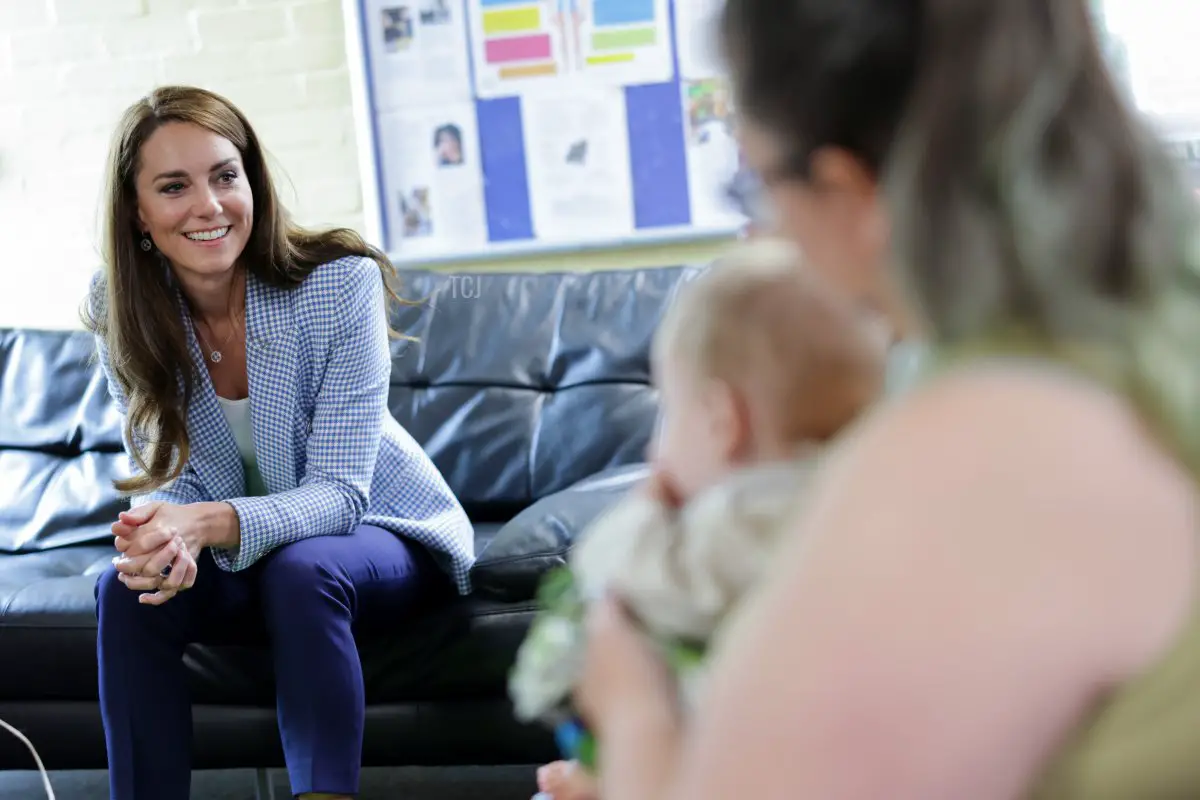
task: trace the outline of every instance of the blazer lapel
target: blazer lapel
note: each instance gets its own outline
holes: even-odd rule
[[[195,378],[187,416],[190,439],[189,465],[214,499],[221,499],[241,496],[244,492],[245,476],[234,438],[225,419],[211,381],[186,303],[180,293],[178,299],[188,341]]]
[[[247,365],[252,423],[258,468],[266,488],[271,494],[296,488],[296,461],[293,449],[293,432],[299,371],[291,292],[265,283],[250,275],[247,279],[246,317]]]

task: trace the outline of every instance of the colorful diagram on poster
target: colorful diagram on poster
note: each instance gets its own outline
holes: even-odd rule
[[[477,95],[482,98],[512,96],[542,89],[557,90],[573,85],[612,87],[669,81],[673,78],[672,45],[667,0],[468,0]]]
[[[373,143],[371,182],[377,187],[371,210],[382,245],[398,263],[427,264],[561,248],[600,247],[736,235],[744,226],[759,193],[744,177],[734,125],[731,93],[712,37],[721,0],[343,0],[358,9],[356,24],[347,28],[367,58],[366,104]]]

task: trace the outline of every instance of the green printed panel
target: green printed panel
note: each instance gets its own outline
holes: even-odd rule
[[[648,46],[655,44],[657,36],[657,29],[653,26],[645,27],[602,31],[592,34],[592,49],[596,51]]]

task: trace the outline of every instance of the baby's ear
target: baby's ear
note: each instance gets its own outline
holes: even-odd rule
[[[718,445],[721,458],[728,464],[736,464],[745,458],[753,444],[753,423],[750,399],[744,391],[724,380],[712,381],[705,397],[709,412],[710,430],[706,433]]]

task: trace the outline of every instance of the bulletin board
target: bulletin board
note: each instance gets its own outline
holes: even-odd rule
[[[593,249],[730,236],[746,222],[724,193],[739,166],[728,93],[713,46],[716,0],[344,0],[364,184],[368,235],[401,264],[484,259],[524,253]]]

